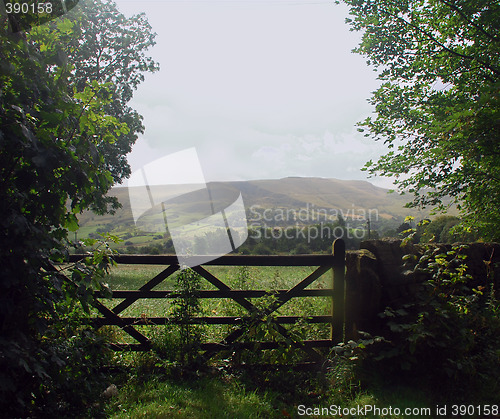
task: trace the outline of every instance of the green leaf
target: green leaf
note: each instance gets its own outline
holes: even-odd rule
[[[79,228],[78,220],[74,214],[72,213],[67,213],[65,219],[64,226],[71,232],[77,231]]]

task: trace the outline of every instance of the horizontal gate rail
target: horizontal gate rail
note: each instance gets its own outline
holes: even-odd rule
[[[249,349],[278,349],[286,346],[290,346],[296,348],[301,348],[312,349],[321,347],[326,348],[331,347],[332,342],[328,339],[322,339],[318,340],[306,340],[299,342],[291,342],[289,345],[284,342],[236,342],[230,345],[226,345],[218,343],[203,343],[199,345],[201,350],[214,351],[214,352],[219,351]],[[149,350],[149,349],[139,344],[125,344],[117,343],[112,345],[118,350],[126,350],[139,352]]]
[[[207,298],[258,298],[271,295],[279,297],[284,295],[290,290],[283,290],[283,289],[271,291],[263,290],[238,290],[231,289],[227,290],[201,290],[196,293],[196,297],[204,299]],[[120,290],[112,291],[112,298],[122,299],[120,298],[149,299],[179,298],[182,295],[177,291],[168,290],[162,291]],[[295,296],[300,297],[316,297],[320,296],[327,297],[332,295],[331,289],[305,289]],[[99,298],[107,298],[105,293],[98,292],[94,295]]]
[[[200,316],[190,320],[189,322],[184,322],[173,318],[165,317],[121,317],[117,319],[96,318],[91,320],[91,323],[99,327],[106,325],[157,325],[180,324],[207,324],[232,325],[243,324],[251,319],[250,317],[232,316]],[[332,315],[317,315],[315,316],[276,316],[273,320],[280,324],[292,324],[301,320],[306,323],[315,324],[319,324],[323,323],[328,324],[332,323]]]
[[[341,258],[334,255],[325,254],[323,255],[236,255],[214,256],[214,260],[202,263],[203,266],[290,266],[325,266],[323,265],[333,266],[333,264],[340,263]],[[120,254],[113,256],[113,260],[120,264],[162,265],[177,265],[178,261],[177,257],[173,255],[132,255]],[[86,257],[86,255],[77,255],[70,255],[70,262],[76,262]],[[196,262],[196,256],[189,256],[190,262]],[[209,256],[204,256],[200,260],[204,260]]]

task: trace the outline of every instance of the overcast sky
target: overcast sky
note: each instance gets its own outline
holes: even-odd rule
[[[385,151],[383,145],[366,138],[356,131],[355,123],[370,115],[372,109],[367,100],[378,85],[375,72],[366,65],[364,58],[350,51],[358,44],[360,35],[350,32],[344,21],[348,10],[332,1],[310,0],[233,0],[221,1],[117,0],[117,5],[126,16],[144,11],[157,36],[157,44],[149,53],[160,64],[160,71],[148,77],[135,93],[131,106],[144,116],[145,134],[140,137],[129,158],[133,171],[160,157],[195,146],[207,181],[279,178],[290,176],[313,176],[343,179],[366,179],[366,173],[359,171],[367,160],[376,158]],[[372,183],[389,187],[388,180],[373,178]]]

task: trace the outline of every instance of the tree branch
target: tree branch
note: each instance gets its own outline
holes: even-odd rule
[[[488,69],[497,75],[500,75],[500,70],[493,67],[489,64],[475,57],[463,54],[449,48],[439,41],[431,34],[425,30],[414,24],[386,10],[381,10],[388,15],[400,21],[404,24],[416,30],[421,33],[428,38],[434,43],[444,50],[451,54],[468,60],[475,61],[481,64]]]
[[[495,42],[499,42],[499,39],[494,35],[492,35],[485,30],[485,29],[478,25],[473,21],[469,19],[469,18],[461,9],[445,0],[439,0],[439,1],[453,10],[459,14],[467,23],[471,25],[482,33],[491,40]]]

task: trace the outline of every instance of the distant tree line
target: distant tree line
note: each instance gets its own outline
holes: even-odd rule
[[[341,238],[345,241],[347,250],[354,250],[359,249],[361,241],[370,239],[391,238],[404,238],[413,232],[412,241],[418,243],[438,242],[442,243],[471,242],[477,240],[477,236],[471,233],[464,232],[460,227],[460,218],[454,216],[442,215],[423,223],[417,223],[413,221],[402,222],[397,228],[390,228],[390,224],[384,223],[373,223],[372,228],[369,233],[366,222],[359,223],[354,227],[348,225],[342,219],[332,223],[303,226],[249,228],[248,239],[233,253],[242,254],[262,255],[281,254],[301,254],[324,253],[330,252],[333,241],[337,238]],[[136,246],[130,241],[125,241],[124,246],[118,249],[119,253],[142,254],[175,254],[175,250],[172,240],[166,235],[155,235],[155,242],[141,246]],[[221,229],[195,238],[193,249],[194,254],[207,253],[216,243],[220,242],[221,236],[226,234],[225,230]]]

